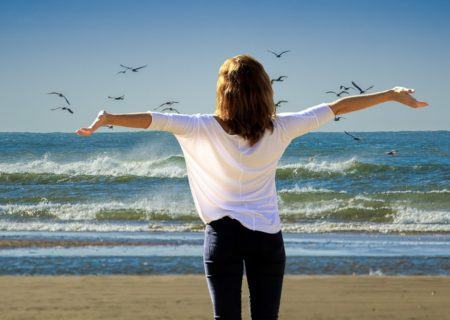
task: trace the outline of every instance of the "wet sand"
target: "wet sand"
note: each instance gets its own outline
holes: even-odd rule
[[[0,276],[0,311],[1,319],[132,319],[211,319],[211,304],[203,276]],[[450,277],[427,276],[403,277],[379,276],[287,276],[285,281],[280,319],[450,319]],[[244,285],[243,312],[244,319],[249,319],[247,291]]]

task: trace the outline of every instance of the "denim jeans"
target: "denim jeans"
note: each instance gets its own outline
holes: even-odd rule
[[[206,224],[204,247],[204,263],[206,277],[214,311],[214,319],[229,320],[241,320],[241,291],[244,267],[247,278],[250,296],[250,303],[251,319],[256,320],[269,320],[278,319],[278,313],[280,304],[283,278],[286,258],[283,239],[281,231],[275,234],[271,234],[258,231],[253,231],[245,227],[238,221],[227,217]]]

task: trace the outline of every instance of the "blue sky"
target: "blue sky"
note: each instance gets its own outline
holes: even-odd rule
[[[0,0],[0,131],[71,132],[90,123],[101,108],[116,113],[147,111],[168,99],[182,101],[177,107],[184,113],[212,113],[214,109],[216,80],[219,67],[226,58],[242,53],[250,54],[262,62],[271,76],[288,75],[287,81],[274,84],[275,98],[290,101],[281,110],[295,111],[323,102],[333,101],[334,97],[324,92],[354,80],[364,86],[375,85],[374,90],[384,90],[396,85],[410,86],[417,90],[417,97],[430,103],[430,107],[416,110],[390,103],[349,115],[347,120],[326,125],[319,131],[450,130],[450,99],[448,93],[450,86],[450,4],[446,1],[250,1],[15,1]],[[54,90],[64,92],[72,103],[75,114],[48,111],[50,107],[63,105],[61,99],[45,94]],[[120,63],[134,66],[148,64],[147,68],[136,74],[116,75]],[[292,50],[281,59],[276,59],[266,50]],[[118,102],[106,100],[107,95],[123,95],[127,99]]]

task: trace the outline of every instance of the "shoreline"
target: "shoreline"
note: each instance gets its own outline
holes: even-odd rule
[[[204,275],[188,275],[138,276],[0,276],[0,313],[3,319],[150,319],[212,319],[211,304]],[[285,279],[280,314],[280,319],[394,319],[448,319],[450,312],[448,301],[450,294],[450,276],[297,276],[287,275]],[[248,292],[244,278],[243,293],[243,318],[248,320]]]

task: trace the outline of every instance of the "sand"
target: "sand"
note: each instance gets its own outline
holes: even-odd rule
[[[191,276],[0,276],[0,319],[84,319],[212,319],[211,304],[203,276]],[[285,280],[280,319],[361,319],[450,319],[450,277],[425,276],[405,277],[375,276],[287,276]],[[244,319],[249,319],[247,291],[244,287],[243,312]]]

